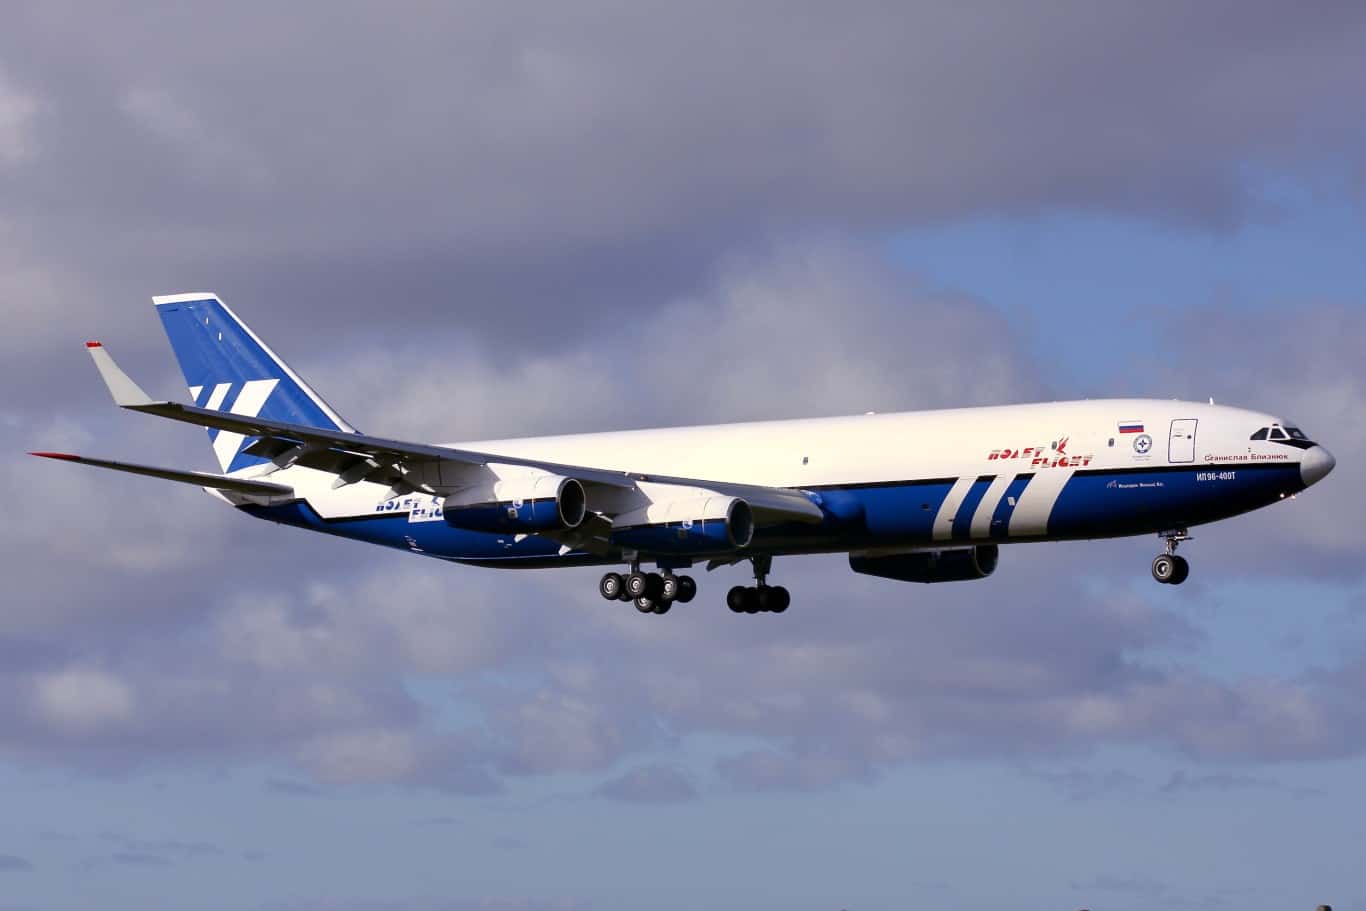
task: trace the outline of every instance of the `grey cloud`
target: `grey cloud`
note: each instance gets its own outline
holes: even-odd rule
[[[653,764],[636,768],[603,783],[596,789],[596,793],[615,800],[631,803],[650,804],[674,804],[695,801],[699,796],[695,787],[686,775],[676,767],[665,765]]]
[[[11,82],[4,70],[0,67],[0,168],[19,166],[34,155],[33,120],[39,109],[38,101]]]
[[[1081,208],[1229,226],[1260,210],[1248,173],[1350,167],[1362,158],[1360,115],[1362,12],[1349,6],[1292,12],[1277,4],[1146,5],[1143,12],[1062,1],[1024,10],[770,4],[636,7],[577,5],[573,14],[522,6],[469,4],[396,14],[363,4],[280,10],[251,2],[188,14],[170,5],[60,13],[41,6],[15,9],[0,45],[10,84],[38,97],[44,115],[27,119],[33,159],[1,174],[7,203],[0,222],[19,242],[3,286],[28,345],[6,345],[13,371],[67,388],[44,354],[69,328],[50,314],[118,330],[118,312],[152,293],[202,284],[280,313],[285,351],[302,337],[386,345],[451,324],[486,345],[516,324],[519,344],[541,352],[638,317],[691,290],[722,253],[821,224],[862,232],[929,219]]]
[[[0,854],[0,872],[25,872],[33,870],[35,866],[28,860],[19,856],[4,854]]]

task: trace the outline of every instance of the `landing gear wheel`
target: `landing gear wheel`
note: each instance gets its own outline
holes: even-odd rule
[[[642,597],[646,595],[649,589],[649,582],[646,574],[638,572],[633,572],[625,578],[625,590],[633,599]]]
[[[666,614],[670,609],[673,602],[669,600],[663,600],[656,603],[653,608],[653,613],[659,615]]]
[[[694,579],[690,576],[685,575],[678,577],[678,594],[675,600],[681,603],[688,603],[693,600],[697,592],[697,585]]]
[[[1178,585],[1184,582],[1188,578],[1190,571],[1190,567],[1188,562],[1185,558],[1178,556],[1172,556],[1177,565],[1175,571],[1168,584]]]
[[[660,596],[663,600],[670,601],[677,600],[680,593],[680,577],[670,574],[662,577],[662,582]]]
[[[763,609],[775,613],[783,613],[790,605],[790,594],[786,588],[781,586],[761,590],[761,600],[767,595],[766,602]]]
[[[601,596],[607,600],[618,600],[623,592],[624,588],[624,579],[620,574],[613,572],[608,572],[600,580],[599,589]]]
[[[665,582],[664,577],[658,573],[650,573],[646,575],[647,584],[646,593],[653,599],[657,601],[664,597],[663,593]]]
[[[657,603],[651,598],[647,596],[641,596],[634,599],[634,604],[637,610],[642,613],[647,614],[656,612]]]
[[[1151,570],[1153,578],[1158,582],[1164,584],[1172,584],[1178,572],[1178,559],[1175,555],[1167,554],[1159,554],[1152,562]]]
[[[743,586],[734,586],[729,591],[727,595],[727,605],[732,612],[741,613],[745,611],[746,594],[749,590]]]
[[[755,587],[748,587],[743,589],[743,601],[742,612],[749,614],[753,614],[757,613],[762,609],[760,600],[759,589]]]

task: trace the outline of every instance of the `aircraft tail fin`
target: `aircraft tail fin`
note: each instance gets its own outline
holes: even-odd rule
[[[194,402],[199,407],[330,430],[352,433],[356,431],[213,293],[192,293],[153,297],[153,301]],[[210,428],[209,434],[222,471],[230,472],[266,461],[262,458],[242,453],[246,439],[240,434]]]

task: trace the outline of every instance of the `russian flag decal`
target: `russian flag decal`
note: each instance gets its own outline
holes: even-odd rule
[[[1120,434],[1140,433],[1144,433],[1144,424],[1136,422],[1130,422],[1128,423],[1121,423],[1117,426]]]

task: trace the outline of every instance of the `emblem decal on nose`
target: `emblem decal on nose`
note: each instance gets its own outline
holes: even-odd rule
[[[1152,439],[1150,435],[1144,433],[1137,436],[1134,440],[1133,449],[1140,454],[1146,454],[1150,451],[1152,443]]]

